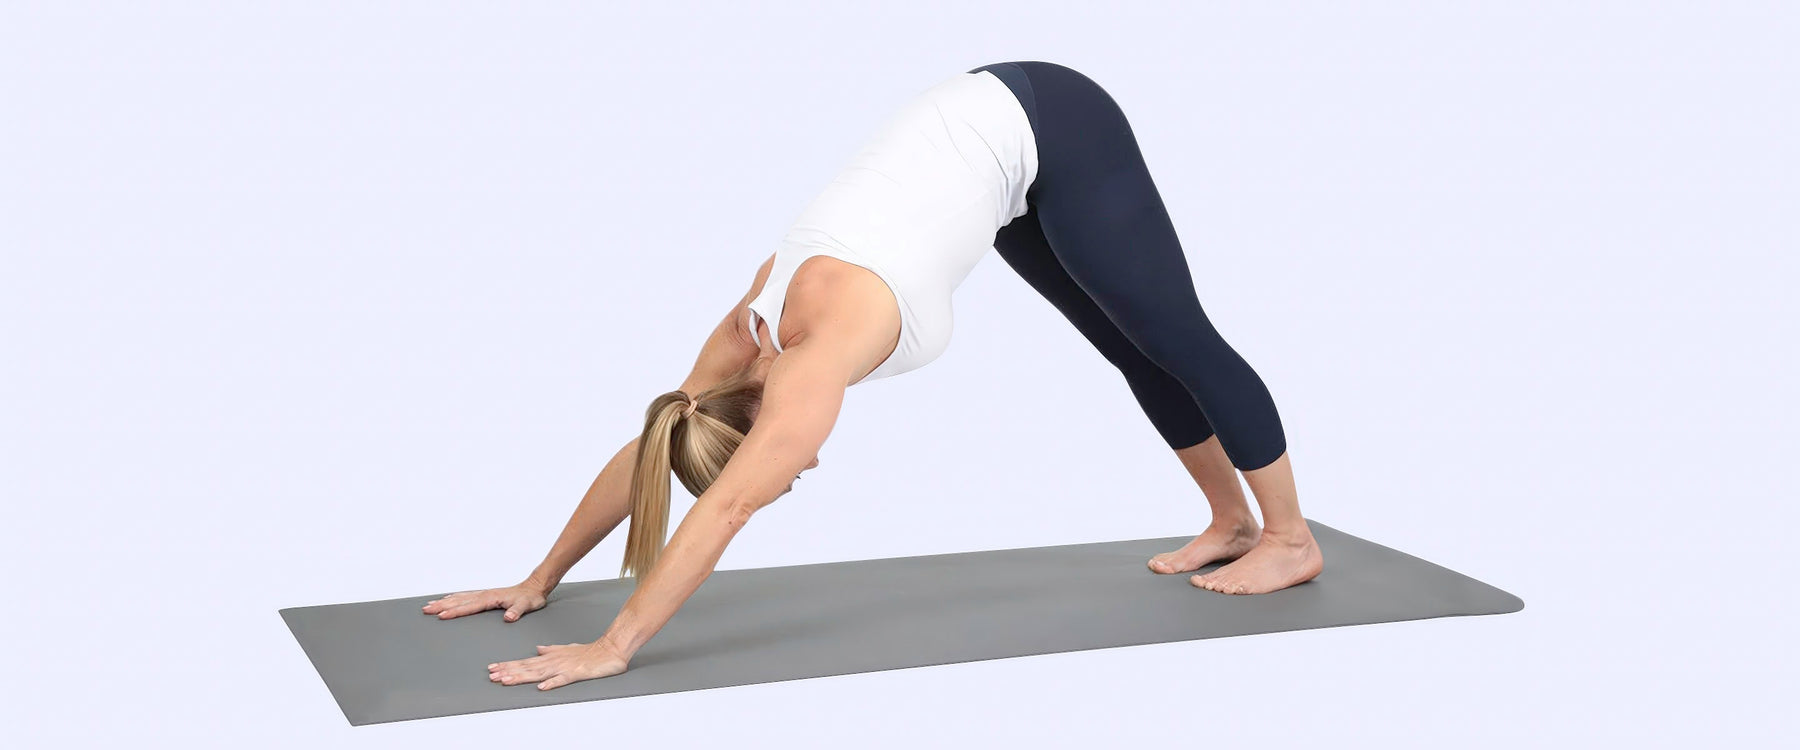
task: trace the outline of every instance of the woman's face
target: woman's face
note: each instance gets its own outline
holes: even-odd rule
[[[818,466],[819,462],[816,455],[809,464],[802,469],[803,474],[805,470],[809,470]],[[782,494],[792,491],[793,483],[791,480]],[[797,474],[795,479],[799,478],[801,474]]]

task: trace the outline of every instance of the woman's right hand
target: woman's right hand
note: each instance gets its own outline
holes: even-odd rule
[[[538,588],[525,584],[510,587],[455,593],[427,603],[422,609],[424,614],[435,614],[440,619],[451,619],[492,609],[505,608],[504,621],[512,623],[528,613],[544,607],[547,603],[547,593]]]

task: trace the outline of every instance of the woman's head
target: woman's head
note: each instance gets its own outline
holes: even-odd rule
[[[763,382],[755,368],[747,368],[693,397],[679,390],[657,395],[647,410],[630,491],[631,519],[621,576],[640,576],[651,568],[659,556],[666,537],[671,488],[669,477],[671,471],[696,498],[713,483],[748,432],[761,406]]]

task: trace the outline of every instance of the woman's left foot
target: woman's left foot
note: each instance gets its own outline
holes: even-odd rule
[[[1228,594],[1259,594],[1283,589],[1312,579],[1322,571],[1323,561],[1320,549],[1308,530],[1298,537],[1273,535],[1265,529],[1256,546],[1236,560],[1212,572],[1190,577],[1190,582],[1197,587]]]

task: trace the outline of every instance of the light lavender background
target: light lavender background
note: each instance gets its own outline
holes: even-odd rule
[[[1548,741],[1619,746],[1766,745],[1791,728],[1796,305],[1796,9],[1780,3],[1085,3],[959,1],[890,3],[23,3],[0,5],[1,488],[5,498],[9,740],[276,747],[768,747],[1368,745],[1499,747]],[[1074,653],[350,728],[275,610],[513,583],[537,563],[603,460],[637,430],[649,399],[679,384],[711,324],[741,295],[789,221],[903,98],[978,64],[1017,59],[1060,61],[1106,85],[1131,117],[1215,323],[1269,384],[1285,419],[1305,510],[1311,517],[1490,582],[1525,598],[1523,613]],[[854,389],[820,465],[737,538],[723,569],[1189,534],[1205,525],[1204,502],[1106,362],[996,257],[987,257],[960,290],[955,342],[931,367]],[[569,579],[612,577],[623,546],[608,539]]]

